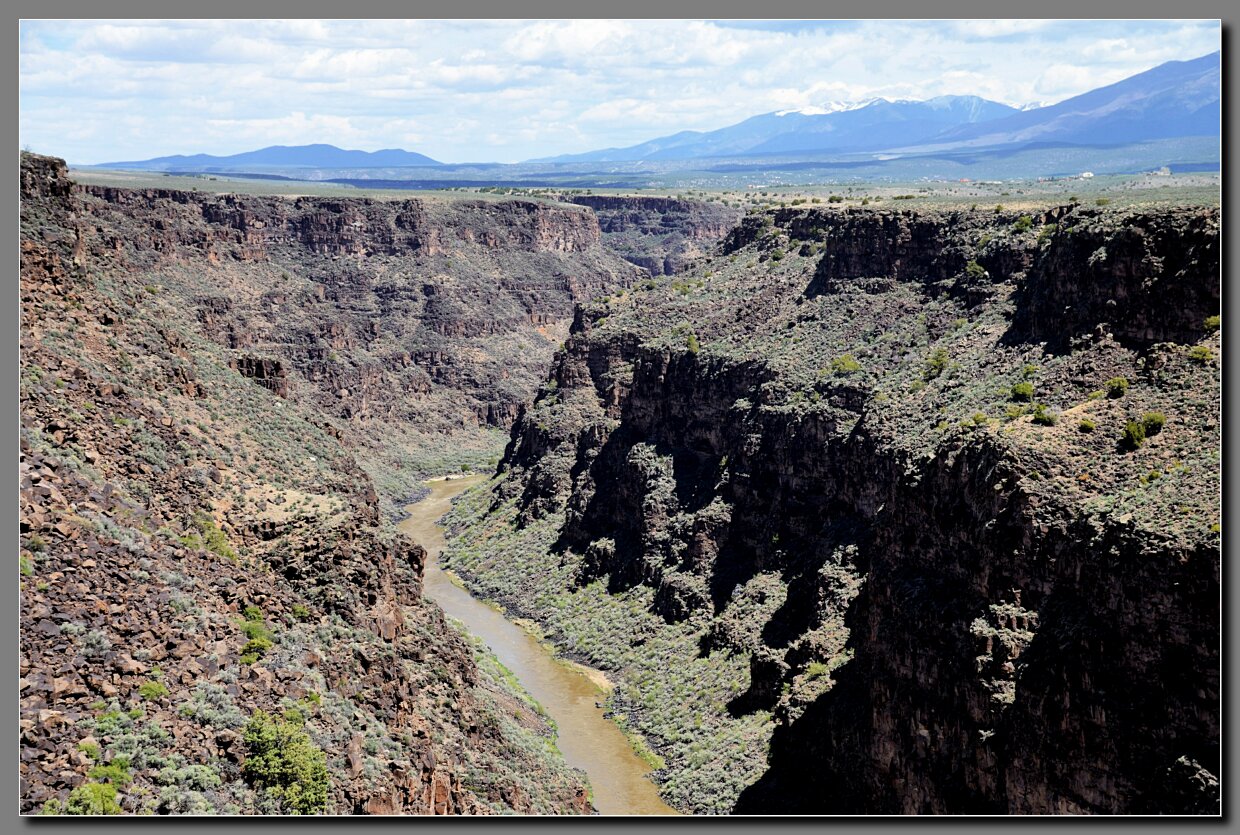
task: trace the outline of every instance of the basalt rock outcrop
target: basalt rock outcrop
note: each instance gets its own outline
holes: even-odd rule
[[[571,195],[563,198],[568,202],[589,207],[597,216],[603,239],[607,246],[631,262],[646,269],[653,275],[668,275],[685,271],[693,262],[709,253],[743,217],[743,209],[718,203],[663,197],[587,195]]]
[[[1219,605],[1219,216],[1211,206],[1110,211],[1064,206],[1033,213],[780,210],[747,219],[727,236],[721,255],[672,281],[583,307],[543,389],[517,422],[491,493],[457,514],[451,565],[478,589],[543,624],[567,650],[611,669],[622,683],[617,708],[667,762],[665,794],[684,809],[778,813],[1218,813],[1220,756]],[[702,658],[714,667],[741,666],[743,677],[706,678]],[[613,611],[624,626],[601,625],[600,611]],[[680,712],[654,694],[691,704]]]
[[[279,360],[250,356],[239,356],[230,361],[230,367],[245,377],[255,380],[257,383],[280,397],[288,397],[287,379],[283,365]]]
[[[254,813],[289,811],[288,798],[245,767],[254,752],[245,730],[260,711],[300,730],[327,761],[324,812],[389,814],[588,813],[585,782],[548,745],[554,733],[529,699],[506,683],[504,672],[420,597],[424,551],[382,523],[376,487],[342,440],[344,434],[298,387],[310,387],[284,354],[232,350],[257,343],[230,312],[260,309],[268,272],[253,273],[251,286],[212,263],[267,257],[275,235],[293,235],[292,247],[346,249],[372,245],[338,217],[342,203],[283,215],[283,204],[168,193],[87,193],[72,186],[61,160],[22,155],[20,551],[20,801],[23,812]],[[573,247],[577,232],[517,225],[527,246]],[[351,334],[319,334],[344,346]]]

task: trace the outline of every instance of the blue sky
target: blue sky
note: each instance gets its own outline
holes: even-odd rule
[[[943,94],[975,94],[1013,105],[1053,103],[1166,62],[1195,58],[1220,48],[1218,21],[422,21],[23,21],[20,40],[21,144],[82,164],[182,153],[229,154],[271,145],[322,142],[366,150],[396,147],[422,152],[442,161],[513,161],[636,143],[681,130],[712,130],[760,113],[877,96],[920,99]]]

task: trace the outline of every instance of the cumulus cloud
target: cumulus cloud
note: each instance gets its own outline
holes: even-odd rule
[[[764,112],[879,96],[912,98],[972,93],[1012,104],[1057,101],[1169,61],[1193,58],[1218,49],[1220,33],[1215,21],[639,21],[615,20],[519,21],[24,21],[20,37],[21,140],[36,149],[86,163],[183,153],[234,153],[269,144],[325,142],[368,150],[402,146],[446,161],[517,160],[635,143],[682,129],[712,130]]]

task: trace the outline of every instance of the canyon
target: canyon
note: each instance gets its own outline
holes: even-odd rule
[[[555,751],[553,727],[497,660],[421,596],[426,552],[392,526],[428,478],[466,469],[488,473],[451,511],[442,562],[476,595],[536,624],[564,656],[603,670],[615,683],[605,709],[646,755],[663,798],[680,811],[704,813],[1217,813],[1219,801],[1220,223],[1216,205],[1112,209],[1067,203],[1034,211],[787,207],[746,214],[720,204],[664,198],[563,195],[559,200],[288,198],[75,185],[58,159],[22,155],[21,796],[24,811],[60,810],[89,785],[128,812],[271,812],[291,801],[254,776],[249,726],[260,711],[308,734],[333,775],[320,811],[377,813],[583,813],[592,810],[586,781]]]

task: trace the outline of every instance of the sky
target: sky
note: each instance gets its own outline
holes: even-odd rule
[[[922,99],[945,94],[978,95],[1015,106],[1054,103],[1169,61],[1195,58],[1220,48],[1218,21],[602,21],[25,21],[20,30],[20,130],[22,146],[82,164],[198,153],[225,155],[277,144],[327,143],[362,150],[404,147],[444,162],[513,161],[629,145],[683,130],[715,130],[761,113],[876,97]]]

